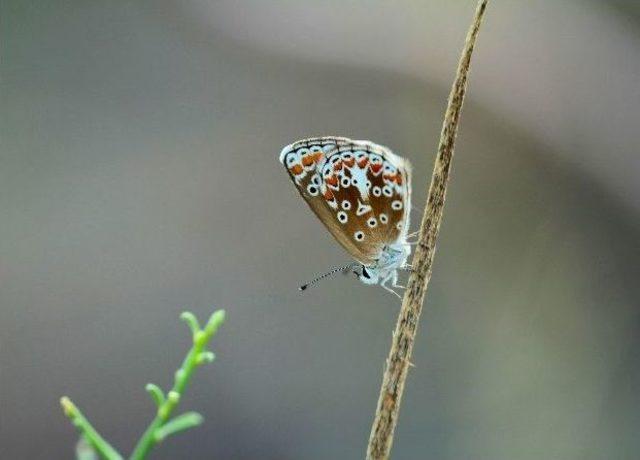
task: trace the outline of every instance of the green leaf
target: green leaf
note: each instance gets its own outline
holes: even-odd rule
[[[148,383],[145,387],[145,389],[150,395],[154,401],[157,407],[160,408],[165,401],[165,397],[163,391],[156,385],[152,383]]]
[[[200,326],[198,321],[194,314],[188,311],[184,311],[186,312],[181,313],[180,318],[181,319],[186,322],[190,329],[194,338],[195,338],[196,334],[200,331]]]
[[[224,322],[226,314],[225,310],[218,310],[212,314],[204,328],[204,330],[208,338],[211,338],[216,332],[220,325]]]
[[[122,460],[123,458],[93,427],[71,400],[66,396],[61,398],[60,403],[65,414],[79,430],[85,440],[95,452],[99,454],[103,459],[110,460]]]
[[[203,417],[199,414],[195,412],[188,412],[178,416],[170,420],[156,431],[154,435],[156,442],[160,442],[171,435],[185,430],[200,425],[203,421]]]

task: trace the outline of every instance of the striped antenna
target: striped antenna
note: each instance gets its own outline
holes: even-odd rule
[[[360,265],[359,263],[350,263],[340,267],[336,267],[307,283],[299,287],[299,290],[302,291],[306,290],[310,286],[318,282],[323,279],[334,275],[339,272],[346,272]]]

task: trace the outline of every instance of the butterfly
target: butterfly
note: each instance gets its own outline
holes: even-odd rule
[[[370,285],[378,284],[397,295],[387,284],[401,288],[397,283],[399,269],[408,269],[406,263],[412,248],[407,241],[409,224],[411,185],[411,169],[408,161],[396,155],[389,148],[364,140],[354,140],[344,137],[327,136],[310,138],[297,141],[283,148],[279,157],[298,191],[313,211],[330,232],[356,262],[332,270],[299,288],[303,290],[317,281],[340,271],[353,271],[363,283]]]

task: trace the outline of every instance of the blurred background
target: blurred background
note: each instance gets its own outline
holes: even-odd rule
[[[167,388],[191,341],[178,313],[187,308],[204,320],[215,308],[226,308],[228,318],[212,345],[218,361],[198,372],[180,408],[202,412],[206,424],[166,441],[152,456],[159,459],[363,459],[399,303],[392,295],[346,276],[328,280],[301,295],[296,286],[348,258],[299,197],[276,158],[282,146],[302,137],[329,134],[371,139],[410,159],[414,168],[414,228],[419,220],[434,159],[446,98],[476,1],[223,1],[189,0],[124,1],[2,0],[0,12],[0,458],[13,459],[72,458],[77,434],[59,408],[59,396],[69,395],[107,439],[127,453],[155,411],[143,388],[149,380]],[[474,58],[436,261],[419,332],[393,451],[393,459],[636,459],[640,450],[640,269],[640,158],[637,145],[640,110],[640,3],[632,1],[495,1],[490,2]]]

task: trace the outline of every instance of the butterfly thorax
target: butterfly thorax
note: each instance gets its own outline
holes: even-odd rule
[[[410,246],[402,241],[384,246],[379,258],[373,264],[367,265],[363,265],[361,270],[358,274],[358,278],[365,284],[376,284],[390,280],[392,278],[397,278],[397,270],[405,265],[411,250]]]

